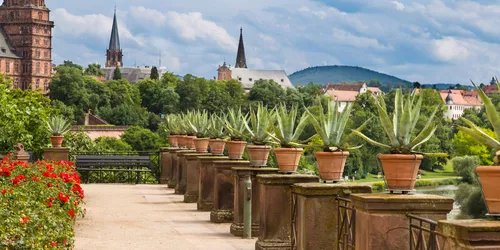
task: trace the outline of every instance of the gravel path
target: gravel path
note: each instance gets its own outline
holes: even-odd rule
[[[183,196],[174,194],[172,189],[168,189],[165,185],[120,185],[93,184],[83,185],[86,195],[86,201],[87,217],[77,220],[76,231],[76,249],[115,249],[119,250],[126,249],[158,249],[178,250],[198,249],[209,250],[236,249],[247,250],[254,249],[255,240],[245,240],[232,236],[229,232],[230,224],[214,224],[209,221],[209,212],[200,212],[196,210],[196,203],[189,204],[183,203]]]

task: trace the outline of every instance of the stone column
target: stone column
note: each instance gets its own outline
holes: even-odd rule
[[[44,151],[44,160],[47,161],[69,161],[69,148],[65,148],[59,147],[61,148],[46,148]]]
[[[500,249],[500,221],[476,220],[448,220],[438,222],[439,226],[444,238],[444,243],[443,250],[473,250]]]
[[[250,161],[228,160],[226,161],[215,161],[213,165],[214,169],[213,208],[210,215],[210,221],[214,223],[229,223],[233,221],[234,205],[234,180],[232,174],[232,167],[249,167]]]
[[[202,156],[206,156],[211,155],[208,153],[195,153],[191,154],[185,154],[186,162],[185,169],[183,177],[186,184],[186,191],[184,195],[184,203],[196,203],[198,199],[199,185],[199,162],[198,157]]]
[[[177,179],[178,157],[178,153],[187,149],[179,148],[179,150],[173,151],[170,154],[172,165],[171,177],[170,178],[168,182],[168,188],[172,188],[175,189],[177,185],[178,180]]]
[[[292,248],[292,218],[294,203],[293,205],[292,188],[295,183],[315,183],[319,182],[319,177],[310,175],[284,175],[277,174],[273,175],[257,175],[259,188],[260,210],[260,225],[259,238],[255,245],[255,250],[264,249],[271,249],[275,250]]]
[[[412,195],[388,194],[351,194],[352,204],[356,210],[355,223],[356,227],[355,242],[356,249],[363,250],[379,249],[394,250],[405,250],[409,249],[409,220],[406,213],[434,220],[441,220],[446,219],[447,215],[453,208],[454,199],[435,195],[416,194]]]
[[[250,176],[252,184],[252,236],[259,236],[260,210],[260,206],[259,191],[257,179],[257,175],[266,174],[274,174],[278,173],[278,168],[248,168],[234,167],[233,170],[234,181],[235,185],[234,196],[234,219],[230,229],[230,233],[235,236],[243,236],[244,209],[243,209],[245,201],[244,198],[245,186],[244,182],[246,177]]]
[[[171,177],[172,169],[172,160],[171,153],[170,149],[174,149],[172,148],[171,148],[164,147],[160,148],[160,163],[161,169],[160,184],[168,184],[169,181]]]
[[[202,211],[211,211],[213,208],[213,196],[214,174],[214,169],[213,165],[214,161],[228,160],[228,156],[201,156],[203,157],[198,157],[199,161],[199,188],[198,195],[199,193],[197,204],[197,210]]]
[[[339,220],[338,219],[338,204],[337,197],[345,198],[349,198],[352,193],[372,193],[371,186],[364,184],[342,183],[334,184],[312,183],[300,183],[293,186],[293,193],[296,198],[296,209],[295,220],[296,240],[295,244],[298,250],[329,249],[337,249],[337,240]]]
[[[195,153],[195,150],[182,150],[177,152],[176,157],[177,155],[177,163],[174,169],[174,180],[176,184],[175,189],[175,194],[184,194],[186,190],[186,184],[183,180],[183,175],[186,173],[183,173],[184,167],[186,163],[185,156],[187,154]]]

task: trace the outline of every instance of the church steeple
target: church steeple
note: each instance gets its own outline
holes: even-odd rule
[[[107,54],[106,67],[121,67],[123,66],[122,59],[122,51],[120,45],[118,26],[116,14],[116,6],[115,8],[113,22],[110,40],[109,46],[107,50]]]
[[[236,61],[235,68],[247,68],[245,52],[243,38],[242,31],[242,27],[240,30],[240,34],[239,43]]]

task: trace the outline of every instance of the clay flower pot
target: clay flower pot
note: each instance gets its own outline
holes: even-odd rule
[[[272,149],[270,146],[262,145],[248,145],[250,146],[247,146],[248,157],[249,155],[250,166],[257,167],[263,167],[267,166],[267,163],[270,151]]]
[[[344,168],[346,161],[347,157],[349,156],[349,152],[346,151],[342,152],[316,152],[314,153],[316,157],[317,161],[318,171],[319,169],[320,178],[325,181],[339,181],[342,179]]]
[[[291,173],[296,172],[303,150],[302,148],[274,148],[273,150],[276,156],[277,162],[279,168],[279,172],[286,173]]]
[[[64,136],[51,136],[50,139],[51,139],[51,143],[53,147],[57,147],[58,148],[62,146],[62,141],[63,143]]]
[[[208,138],[195,138],[194,141],[195,148],[197,153],[207,153],[208,151],[209,142]]]
[[[417,179],[418,172],[421,162],[423,158],[423,155],[397,154],[382,154],[378,156],[378,158],[382,165],[383,170],[385,179],[387,184],[387,189],[390,191],[400,191],[407,192],[413,190]]]
[[[186,140],[185,144],[188,149],[195,149],[194,139],[196,139],[196,136],[186,136]]]
[[[230,160],[237,160],[242,159],[243,153],[247,142],[243,141],[228,141],[227,140],[226,145],[228,152],[228,156]]]
[[[212,155],[223,155],[226,141],[222,139],[210,139],[209,141],[210,151]]]
[[[171,147],[178,147],[178,136],[176,135],[170,135],[169,137],[168,135],[168,140]]]
[[[179,146],[181,148],[186,148],[186,136],[184,135],[181,135],[177,136],[178,147]]]
[[[475,168],[475,172],[477,173],[484,197],[488,211],[489,215],[500,215],[500,192],[497,190],[500,190],[500,166],[479,166]]]

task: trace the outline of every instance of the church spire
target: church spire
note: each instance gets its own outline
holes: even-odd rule
[[[116,7],[115,7],[113,23],[110,41],[109,48],[109,50],[112,50],[117,51],[121,49],[120,47],[120,43],[119,36],[117,20],[116,15]]]
[[[243,38],[242,31],[242,27],[240,30],[240,34],[239,43],[236,61],[235,68],[247,68],[245,52]]]

